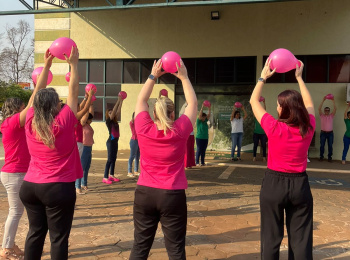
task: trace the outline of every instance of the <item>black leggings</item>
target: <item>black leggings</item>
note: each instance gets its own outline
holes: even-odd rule
[[[108,157],[105,168],[104,177],[104,178],[108,178],[108,173],[114,176],[115,165],[117,157],[118,149],[118,142],[119,138],[116,138],[112,140],[109,139],[106,143],[108,155]]]
[[[205,163],[205,155],[208,144],[208,139],[204,139],[196,138],[197,149],[196,153],[195,162],[197,164],[199,164],[199,157],[201,157],[201,164],[204,165]]]
[[[312,260],[313,228],[313,199],[308,181],[308,177],[306,173],[288,173],[278,172],[267,169],[262,184],[260,195],[261,225],[261,260],[279,260],[279,254],[280,246],[284,233],[284,210],[286,214],[286,224],[288,236],[288,260]]]
[[[25,244],[25,260],[40,260],[42,255],[43,247],[47,232],[49,230],[51,245],[51,260],[63,260],[68,259],[68,239],[70,234],[74,212],[74,208],[76,200],[75,184],[74,182],[64,183],[33,183],[24,181],[20,190],[20,198],[26,209],[29,222],[29,229]]]
[[[261,146],[261,148],[263,152],[263,157],[266,157],[266,148],[267,138],[266,134],[258,134],[254,133],[253,136],[253,144],[254,142],[253,151],[253,157],[256,157],[257,148],[260,140]]]
[[[161,222],[162,228],[164,235],[165,246],[170,260],[186,260],[185,248],[185,244],[187,220],[187,207],[185,190],[169,190],[147,187],[138,185],[135,191],[135,196],[133,214],[135,230],[134,231],[134,244],[130,256],[130,260],[138,260],[147,259],[154,240],[159,221]]]

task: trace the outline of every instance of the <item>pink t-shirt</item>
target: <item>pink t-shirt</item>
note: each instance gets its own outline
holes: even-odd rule
[[[53,126],[53,132],[55,136],[55,148],[51,149],[45,145],[43,142],[36,139],[36,135],[32,128],[32,122],[34,115],[34,108],[29,108],[26,119],[25,130],[29,152],[31,155],[31,159],[28,171],[24,179],[26,181],[36,183],[69,182],[73,182],[78,178],[82,178],[83,173],[78,150],[76,143],[76,138],[74,132],[74,127],[77,122],[77,120],[74,114],[68,105],[66,105],[61,109],[59,113],[55,118],[55,122]]]
[[[92,146],[94,143],[94,138],[93,140],[94,131],[90,124],[85,124],[83,127],[83,142],[84,146]]]
[[[76,125],[75,130],[76,142],[84,143],[83,142],[83,128],[79,120],[78,119]]]
[[[299,127],[293,127],[286,124],[275,119],[269,114],[265,113],[261,120],[261,125],[268,137],[268,160],[267,167],[272,170],[277,171],[291,173],[300,173],[305,171],[307,166],[307,152],[313,136],[316,124],[316,121],[314,116],[310,114],[310,124],[313,128],[302,139],[302,137],[299,131]]]
[[[321,130],[324,131],[328,131],[326,132],[333,131],[333,123],[334,115],[332,114],[327,115],[323,114],[320,115],[321,126]]]
[[[176,190],[187,188],[187,181],[184,168],[184,157],[186,150],[187,140],[193,129],[191,122],[187,116],[183,115],[174,122],[173,125],[172,130],[165,135],[163,130],[158,130],[156,125],[151,118],[147,111],[143,111],[137,115],[134,121],[140,149],[141,157],[140,163],[141,169],[141,174],[137,183],[139,185],[162,189]]]
[[[131,139],[136,140],[137,140],[137,135],[135,130],[135,126],[133,122],[131,120],[130,123],[129,123],[132,135]]]
[[[20,113],[17,113],[12,116],[5,119],[1,125],[2,139],[5,155],[5,163],[1,170],[2,172],[13,173],[26,173],[28,169],[30,160],[30,156],[27,145],[25,134],[25,128],[20,126]]]

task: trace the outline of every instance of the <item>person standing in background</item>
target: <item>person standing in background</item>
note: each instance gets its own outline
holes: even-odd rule
[[[243,136],[243,122],[247,117],[247,113],[243,105],[241,106],[242,110],[244,113],[244,115],[242,119],[240,111],[236,110],[236,108],[234,105],[231,115],[230,119],[231,123],[231,137],[232,143],[231,156],[231,160],[235,160],[241,161],[241,156],[240,158],[242,144]],[[237,158],[235,159],[234,157],[236,145],[237,147]]]
[[[263,154],[263,162],[266,162],[266,151],[267,137],[265,132],[262,128],[259,122],[257,121],[255,116],[254,115],[254,120],[255,126],[254,124],[253,143],[253,161],[256,161],[257,148],[260,140],[260,143]],[[265,99],[262,100],[264,109],[266,110],[266,106]]]
[[[129,123],[132,136],[130,140],[130,155],[128,163],[128,172],[127,176],[130,177],[139,176],[139,163],[140,153],[137,136],[135,129],[134,122],[134,118],[135,112],[133,112],[131,121]],[[134,174],[132,171],[132,165],[135,158],[134,167]]]
[[[346,127],[346,131],[343,138],[344,147],[342,157],[342,164],[344,164],[346,163],[346,159],[347,153],[349,149],[350,141],[350,113],[349,109],[350,107],[350,103],[347,103],[347,105],[346,109],[344,113],[344,120]]]
[[[208,132],[208,123],[207,123],[210,118],[211,112],[211,107],[207,108],[209,109],[208,116],[207,114],[203,112],[204,105],[202,104],[201,110],[199,111],[197,120],[196,121],[197,128],[196,141],[197,148],[195,161],[196,165],[201,166],[205,166],[205,155],[208,144],[209,133]],[[201,164],[199,164],[199,157],[201,157]]]
[[[333,102],[333,110],[332,114],[330,111],[331,111],[330,107],[325,107],[324,109],[324,113],[322,112],[322,108],[323,104],[326,99],[324,96],[323,100],[319,106],[318,110],[320,118],[321,123],[320,144],[320,156],[319,160],[323,162],[324,156],[324,149],[326,141],[327,141],[328,145],[328,162],[332,162],[333,148],[334,135],[333,132],[333,120],[337,110],[334,99],[332,100]]]

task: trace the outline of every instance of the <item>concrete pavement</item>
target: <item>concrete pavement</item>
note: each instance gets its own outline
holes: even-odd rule
[[[186,171],[189,187],[187,191],[188,211],[188,226],[186,246],[188,260],[221,259],[260,259],[260,230],[259,197],[260,185],[266,166],[259,157],[257,162],[251,162],[251,154],[243,154],[241,162],[232,162],[227,160],[224,153],[208,152],[208,166],[190,169]],[[132,210],[134,194],[137,179],[127,177],[127,167],[128,151],[119,151],[116,171],[122,181],[111,185],[106,185],[101,182],[106,160],[106,151],[93,151],[93,159],[88,179],[89,193],[77,197],[76,209],[70,238],[69,259],[128,259],[133,241],[133,229]],[[342,165],[338,162],[329,163],[311,159],[308,170],[314,201],[314,259],[350,259],[350,195],[349,191],[350,183],[350,164]],[[168,259],[165,248],[162,231],[158,228],[157,233],[149,259],[153,260]],[[3,225],[8,211],[6,192],[1,184],[0,193],[0,234],[3,235]],[[25,213],[20,223],[17,236],[17,244],[23,249],[26,234],[28,230],[28,222]],[[281,259],[287,259],[288,244],[285,230],[285,235],[281,247]],[[50,259],[49,252],[49,237],[46,238],[43,259]],[[1,150],[0,157],[4,157]]]

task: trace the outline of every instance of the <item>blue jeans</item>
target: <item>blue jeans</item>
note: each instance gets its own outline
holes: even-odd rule
[[[231,154],[231,158],[234,158],[234,156],[236,145],[237,147],[237,157],[240,157],[241,150],[242,144],[243,133],[241,132],[239,133],[231,133],[232,145]]]
[[[205,163],[205,154],[207,147],[208,143],[208,139],[204,139],[196,138],[197,149],[196,152],[195,163],[198,164],[199,164],[199,157],[201,157],[201,164],[204,165]]]
[[[109,140],[106,142],[108,157],[105,168],[104,177],[104,178],[108,178],[109,177],[108,174],[110,171],[110,175],[114,176],[115,164],[117,158],[118,146],[118,142],[119,138],[116,138],[112,140]]]
[[[344,147],[343,151],[342,160],[345,161],[346,159],[347,153],[349,149],[350,142],[350,138],[344,135],[343,139]]]
[[[134,159],[135,159],[134,170],[134,172],[138,172],[139,166],[140,151],[139,148],[138,144],[138,140],[131,139],[130,142],[130,155],[128,163],[128,173],[132,173],[132,164]]]
[[[324,157],[324,149],[326,141],[327,139],[328,147],[328,159],[332,159],[333,149],[333,142],[334,136],[333,132],[325,132],[321,131],[320,136],[320,158],[323,159]]]
[[[81,162],[83,170],[83,178],[77,179],[75,183],[75,187],[79,189],[82,187],[80,186],[87,186],[87,179],[89,170],[91,165],[92,153],[92,146],[84,146],[83,151],[81,158]]]

